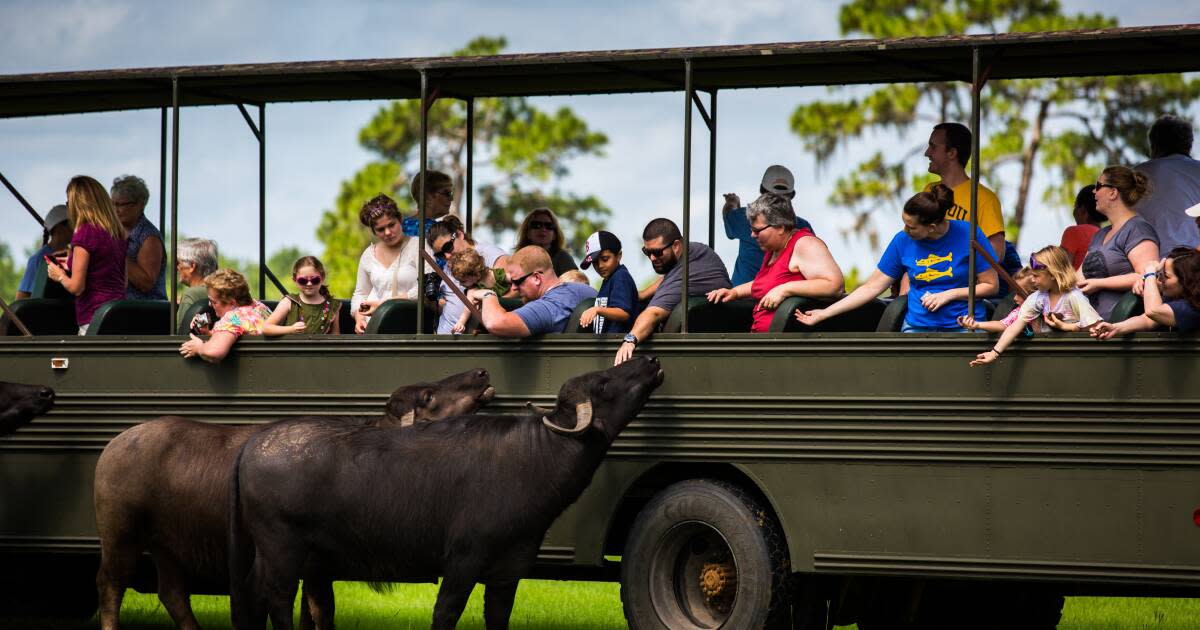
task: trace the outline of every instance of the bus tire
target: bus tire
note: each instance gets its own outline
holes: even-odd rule
[[[785,628],[790,624],[790,561],[781,528],[757,500],[734,485],[720,480],[686,480],[668,487],[651,499],[638,515],[629,534],[621,564],[621,595],[627,622],[634,630],[684,630],[721,627],[753,630]]]

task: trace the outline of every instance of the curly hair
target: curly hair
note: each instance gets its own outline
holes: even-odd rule
[[[461,283],[466,285],[464,278],[474,276],[477,282],[481,279],[488,269],[481,255],[473,249],[467,249],[455,252],[448,257],[447,266],[451,274]]]
[[[240,306],[246,306],[253,303],[248,284],[246,278],[236,270],[225,268],[216,271],[206,276],[204,281],[207,289],[214,291],[218,300],[225,302],[231,301]]]
[[[384,215],[389,216],[398,220],[402,219],[401,213],[395,201],[386,194],[381,193],[364,203],[359,213],[359,219],[361,224],[369,229],[373,229],[373,223]]]
[[[143,179],[134,175],[123,175],[114,179],[110,191],[111,196],[117,196],[119,192],[130,198],[130,200],[144,207],[149,202],[150,194],[147,185]]]

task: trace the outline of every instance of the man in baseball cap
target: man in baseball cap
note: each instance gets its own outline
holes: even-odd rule
[[[745,210],[737,194],[727,193],[722,211],[727,238],[739,241],[739,249],[732,276],[733,287],[752,281],[757,274],[763,258],[763,252],[750,230],[750,223]],[[780,165],[771,165],[765,170],[760,185],[760,194],[775,194],[791,199],[795,197],[794,177],[790,170]],[[803,218],[796,216],[796,228],[812,228],[811,224]]]
[[[637,287],[629,271],[621,262],[621,241],[609,231],[598,231],[589,236],[585,244],[585,255],[580,264],[581,268],[586,270],[594,264],[596,272],[604,279],[594,304],[581,315],[580,326],[586,328],[591,326],[596,334],[615,333],[627,333],[638,312],[638,294]]]
[[[25,272],[19,284],[16,299],[26,299],[32,297],[36,288],[39,267],[47,264],[43,257],[48,255],[52,256],[66,250],[72,235],[72,230],[69,223],[66,205],[60,204],[51,208],[44,218],[43,246],[28,259]],[[62,286],[55,283],[50,283],[56,286]],[[65,289],[61,292],[66,295]]]

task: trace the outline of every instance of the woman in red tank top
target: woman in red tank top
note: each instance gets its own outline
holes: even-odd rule
[[[835,297],[844,290],[844,282],[842,273],[823,242],[809,228],[797,229],[790,199],[766,192],[748,206],[747,212],[752,234],[764,252],[763,264],[753,281],[728,289],[718,289],[707,294],[708,301],[716,303],[751,297],[758,301],[753,313],[752,332],[767,332],[776,309],[783,300],[790,296]]]

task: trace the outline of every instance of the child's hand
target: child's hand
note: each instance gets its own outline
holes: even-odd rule
[[[305,321],[297,321],[289,327],[289,334],[305,333],[307,327]]]
[[[585,310],[580,319],[580,326],[584,328],[590,327],[593,321],[598,315],[598,307],[592,307],[586,310]]]
[[[960,326],[969,330],[976,330],[980,328],[973,316],[967,315],[957,317],[957,321]]]
[[[461,320],[455,324],[452,329],[452,333],[456,335],[461,334],[465,331],[465,325]]]
[[[1077,326],[1066,322],[1062,320],[1060,315],[1056,313],[1051,312],[1045,314],[1043,318],[1047,325],[1059,331],[1069,332],[1077,330]]]
[[[989,350],[977,355],[976,359],[970,362],[970,366],[973,367],[993,362],[999,358],[999,353],[997,353],[993,350]]]
[[[825,309],[816,309],[809,311],[803,311],[797,310],[795,314],[796,320],[803,324],[811,326],[815,325],[825,319],[824,313]]]

